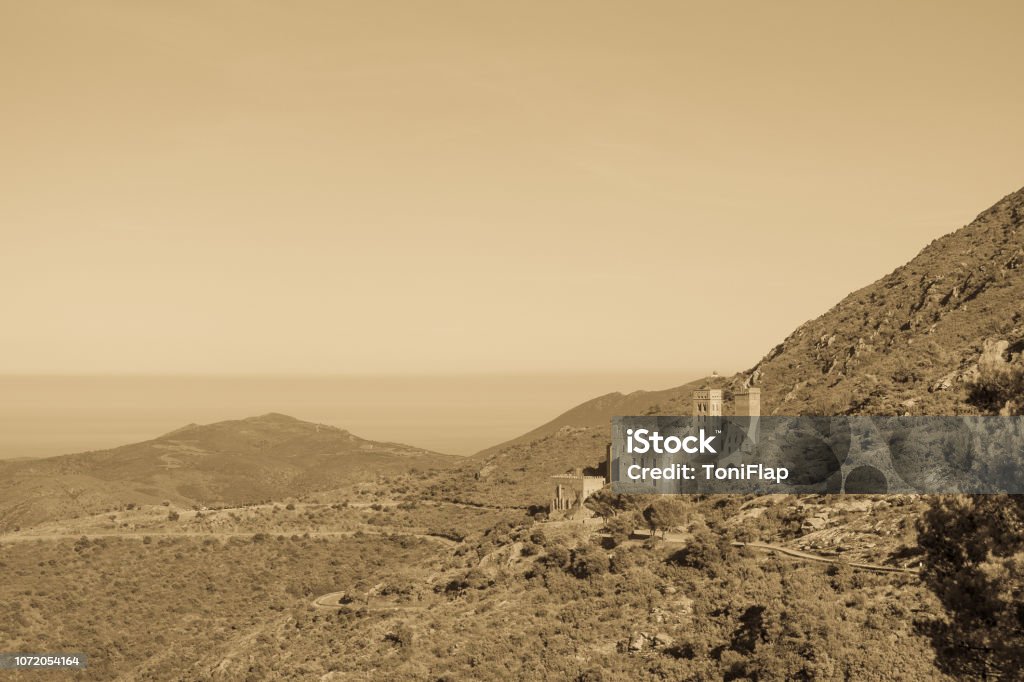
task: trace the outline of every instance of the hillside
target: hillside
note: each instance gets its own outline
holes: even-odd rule
[[[976,411],[965,402],[967,384],[976,376],[983,353],[992,362],[1008,361],[1024,347],[1024,188],[1002,199],[965,227],[932,242],[911,261],[876,282],[851,294],[823,315],[800,326],[742,377],[761,387],[765,414],[843,413],[854,414],[962,414]]]
[[[921,579],[924,553],[913,521],[926,513],[927,502],[919,496],[694,496],[628,499],[618,515],[606,521],[543,519],[522,513],[549,502],[551,475],[579,467],[601,472],[611,416],[622,414],[688,414],[695,388],[722,388],[727,396],[747,382],[762,387],[765,413],[955,413],[976,411],[965,390],[981,364],[1020,361],[1024,289],[1020,191],[996,205],[968,227],[933,243],[914,260],[799,328],[751,370],[731,377],[710,377],[664,391],[607,394],[578,406],[525,434],[463,460],[395,444],[374,443],[337,429],[277,415],[179,429],[156,439],[117,449],[0,465],[0,528],[20,522],[22,531],[0,535],[0,564],[11,577],[0,593],[0,634],[23,650],[89,650],[102,674],[156,679],[385,678],[398,680],[533,678],[541,671],[550,679],[879,679],[953,679],[941,628],[950,616]],[[673,532],[649,539],[645,506],[667,512]],[[275,500],[311,493],[306,499],[215,510],[188,510],[188,506]],[[116,616],[119,632],[95,625],[96,602]],[[72,515],[80,518],[24,529],[27,524]],[[428,477],[409,473],[426,467],[444,467]],[[64,588],[83,585],[81,599]]]
[[[482,451],[444,475],[434,492],[443,497],[477,504],[530,506],[546,504],[550,491],[549,477],[581,466],[596,474],[604,461],[611,417],[618,415],[690,414],[690,394],[695,388],[724,388],[728,414],[732,391],[749,384],[761,387],[763,414],[945,414],[978,413],[966,400],[968,383],[977,376],[979,360],[1000,363],[1017,358],[1024,347],[1024,188],[998,202],[969,225],[933,242],[911,261],[880,280],[846,297],[824,315],[799,327],[750,370],[728,378],[710,377],[662,391],[607,394],[582,404],[522,436]]]
[[[425,469],[451,466],[462,459],[400,444],[368,441],[339,428],[306,422],[280,414],[268,414],[259,417],[183,427],[152,440],[111,449],[28,461],[0,462],[0,528],[29,525],[47,520],[93,513],[132,502],[139,504],[158,504],[166,500],[178,506],[240,504],[295,496],[318,490],[341,487],[382,474],[404,473],[413,468]]]
[[[690,409],[691,394],[694,389],[711,386],[725,386],[725,379],[708,379],[697,380],[680,386],[658,391],[637,391],[627,394],[617,392],[606,394],[583,403],[561,414],[550,421],[518,437],[486,449],[476,454],[478,459],[515,445],[520,445],[539,440],[556,433],[565,426],[579,427],[606,426],[612,417],[619,415],[651,414]]]
[[[477,453],[450,471],[444,473],[432,493],[441,498],[482,505],[527,507],[548,504],[550,493],[550,477],[580,467],[593,474],[603,474],[611,417],[618,415],[668,414],[690,414],[691,391],[700,388],[726,388],[730,380],[722,377],[710,377],[662,391],[636,391],[629,394],[611,393],[588,401],[519,437]]]

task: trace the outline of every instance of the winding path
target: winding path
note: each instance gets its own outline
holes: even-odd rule
[[[864,562],[848,561],[841,558],[824,556],[805,551],[768,543],[756,542],[731,542],[732,546],[739,548],[745,547],[755,551],[770,553],[776,553],[797,559],[819,563],[838,565],[843,565],[862,570],[883,573],[900,573],[914,575],[919,575],[919,569],[873,564]],[[674,533],[667,533],[663,538],[664,542],[672,544],[685,544],[690,538],[690,534]],[[643,537],[650,537],[650,531],[639,529],[634,532],[634,536]]]
[[[809,561],[837,565],[844,565],[863,570],[886,573],[901,573],[919,575],[919,569],[879,565],[860,562],[846,561],[837,558],[827,557],[803,551],[766,543],[748,542],[733,542],[732,545],[738,547],[746,547],[758,551],[782,554],[788,556]]]
[[[29,533],[11,533],[0,535],[0,544],[39,541],[76,540],[83,537],[90,539],[133,539],[174,537],[193,538],[251,538],[257,535],[262,535],[268,538],[275,538],[280,535],[288,537],[295,535],[312,538],[329,538],[352,537],[358,534],[393,537],[411,537],[433,541],[452,547],[460,543],[446,537],[423,533],[402,532],[401,530],[385,531],[374,529],[360,529],[341,531],[303,531],[301,534],[295,531],[223,532],[191,531],[107,532],[89,532],[33,534]]]

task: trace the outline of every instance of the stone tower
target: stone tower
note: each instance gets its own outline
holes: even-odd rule
[[[735,416],[741,416],[760,417],[760,389],[752,387],[735,394]]]
[[[693,416],[699,418],[718,417],[722,417],[722,410],[723,394],[721,389],[706,389],[704,390],[696,390],[692,392],[693,406]]]

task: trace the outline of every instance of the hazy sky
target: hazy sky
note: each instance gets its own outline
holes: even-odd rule
[[[915,255],[921,248],[1024,184],[1024,95],[1020,38],[1024,3],[942,2],[488,2],[288,2],[0,0],[0,372],[409,372],[685,369],[731,371],[749,367],[796,326]]]

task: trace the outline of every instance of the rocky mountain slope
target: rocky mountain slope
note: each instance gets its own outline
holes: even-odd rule
[[[977,409],[967,402],[967,387],[977,376],[979,366],[1020,362],[1024,344],[1024,188],[998,202],[969,225],[929,244],[917,257],[880,280],[850,295],[820,317],[801,325],[751,369],[728,378],[710,377],[664,391],[606,395],[579,405],[525,435],[480,452],[446,475],[438,489],[443,495],[481,504],[543,505],[548,500],[551,476],[581,466],[596,474],[605,458],[610,418],[615,415],[690,414],[690,393],[697,388],[723,388],[729,414],[731,393],[751,384],[762,388],[762,414],[977,414]]]
[[[28,461],[0,462],[0,528],[23,526],[47,520],[97,512],[127,503],[158,504],[165,500],[179,506],[241,504],[288,497],[343,486],[383,474],[404,473],[413,468],[425,469],[451,466],[463,459],[399,444],[368,441],[336,427],[306,422],[279,414],[268,414],[259,417],[184,427],[152,440],[111,449]]]
[[[740,379],[762,387],[763,406],[767,414],[843,413],[856,414],[955,414],[975,412],[965,401],[967,384],[977,376],[979,363],[1012,361],[1024,348],[1024,189],[1002,199],[965,227],[932,242],[911,261],[871,285],[851,294],[819,318],[804,323]]]

